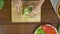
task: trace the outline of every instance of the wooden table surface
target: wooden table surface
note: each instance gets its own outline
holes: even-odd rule
[[[50,1],[48,0],[46,0],[42,6],[42,22],[53,23],[59,23],[60,20],[59,19],[57,16],[57,15],[54,10]]]
[[[0,34],[33,34],[36,28],[41,25],[41,23],[50,23],[54,24],[55,23],[59,23],[59,20],[55,12],[54,11],[54,10],[49,0],[45,0],[44,4],[42,6],[42,19],[41,17],[42,21],[43,22],[39,23],[24,23],[26,24],[22,23],[12,23],[11,20],[11,7],[10,9],[11,5],[10,7],[11,3],[10,0],[6,0],[5,4],[6,2],[6,4],[2,10],[0,10]]]

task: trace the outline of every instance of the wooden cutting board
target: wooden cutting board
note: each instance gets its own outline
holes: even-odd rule
[[[41,21],[41,7],[40,8],[39,7],[37,9],[39,8],[40,9],[40,12],[39,12],[40,14],[32,18],[25,18],[25,17],[23,17],[23,15],[20,15],[20,13],[19,14],[13,5],[15,4],[12,2],[12,6],[11,9],[13,10],[11,12],[12,12],[11,15],[12,15],[12,22],[40,22]],[[36,4],[36,1],[27,1],[27,2],[33,3],[33,5]],[[25,3],[26,5],[23,5],[26,6],[27,4],[26,4],[26,0]],[[23,3],[24,3],[24,2]],[[29,5],[29,4],[28,4]],[[38,11],[38,10],[37,11]]]

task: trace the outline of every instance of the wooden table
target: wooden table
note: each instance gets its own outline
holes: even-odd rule
[[[42,5],[42,22],[53,23],[59,23],[60,20],[59,19],[57,16],[57,15],[54,10],[50,1],[49,0],[45,0],[47,1],[43,3],[45,4]]]
[[[7,4],[4,7],[2,10],[0,10],[0,32],[1,34],[33,34],[36,28],[41,25],[41,23],[50,23],[54,25],[55,23],[59,23],[59,20],[55,12],[54,12],[54,9],[52,8],[52,6],[49,0],[46,0],[42,6],[42,22],[41,23],[26,23],[24,24],[24,23],[13,23],[11,22],[11,10],[10,10],[11,8],[10,7],[12,7],[10,6],[11,4],[10,0],[6,0],[6,2],[5,3]]]

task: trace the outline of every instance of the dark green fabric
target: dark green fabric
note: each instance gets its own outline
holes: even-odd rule
[[[5,3],[4,4],[4,0],[0,0],[0,9],[2,9]]]

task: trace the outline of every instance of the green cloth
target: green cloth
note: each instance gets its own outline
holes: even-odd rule
[[[0,9],[2,9],[5,3],[4,4],[4,0],[0,0]]]

